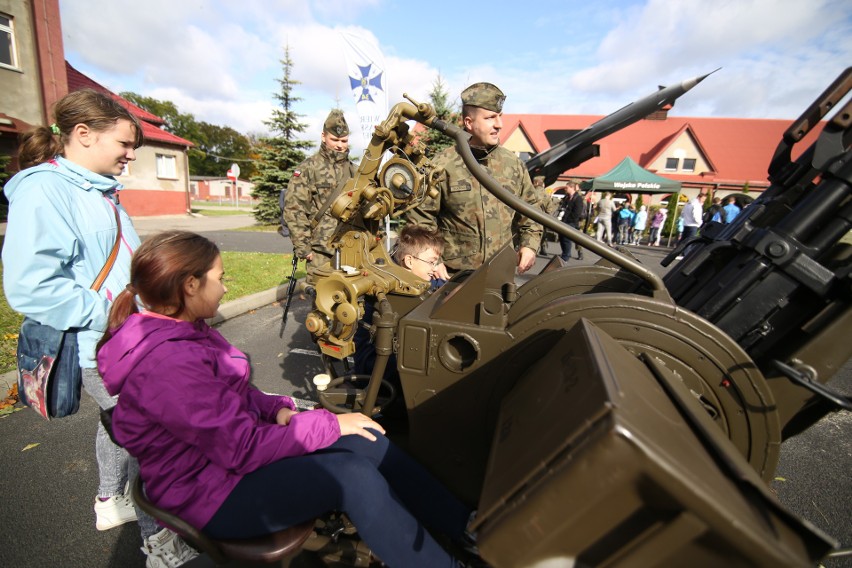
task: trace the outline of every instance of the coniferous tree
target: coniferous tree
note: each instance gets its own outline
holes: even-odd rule
[[[455,124],[459,122],[460,113],[449,101],[449,96],[446,90],[446,86],[439,74],[433,84],[433,88],[429,95],[430,101],[434,108],[438,118],[448,123]],[[422,137],[423,141],[427,146],[426,155],[431,158],[447,147],[456,145],[454,139],[434,129],[426,129]]]
[[[306,131],[306,125],[298,120],[301,115],[296,114],[292,108],[294,103],[303,99],[293,95],[293,87],[301,83],[291,78],[292,63],[288,45],[285,49],[285,57],[281,61],[283,68],[283,77],[279,79],[280,89],[274,96],[280,108],[275,108],[270,119],[264,123],[270,128],[271,135],[260,139],[257,148],[258,160],[255,165],[257,174],[250,180],[255,183],[254,195],[260,199],[254,213],[255,219],[261,224],[272,224],[280,222],[281,210],[279,199],[281,191],[285,190],[294,168],[305,159],[305,151],[313,146],[311,142],[297,139],[295,135]]]
[[[11,156],[4,155],[0,155],[0,186],[2,186],[10,176],[8,172],[7,173],[7,168],[11,162]]]
[[[4,155],[0,155],[0,189],[3,186],[10,176],[7,170],[7,168],[11,162],[11,156]],[[7,199],[2,191],[0,191],[0,222],[6,221],[8,213],[8,203]]]
[[[677,235],[677,219],[679,216],[678,204],[685,200],[685,199],[679,191],[678,193],[671,194],[668,199],[667,209],[668,213],[662,232],[663,235],[668,237]]]

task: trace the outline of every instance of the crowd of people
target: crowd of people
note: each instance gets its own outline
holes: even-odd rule
[[[345,511],[369,546],[390,566],[458,566],[458,561],[431,534],[465,545],[472,539],[466,529],[472,511],[387,438],[381,425],[363,414],[336,415],[324,410],[297,411],[291,398],[263,393],[251,386],[248,358],[207,325],[225,292],[223,262],[216,245],[199,235],[178,231],[165,232],[141,242],[117,196],[121,185],[116,179],[144,142],[140,124],[126,109],[104,94],[85,89],[65,96],[54,106],[55,124],[33,130],[24,138],[19,158],[22,169],[4,187],[11,206],[3,255],[5,294],[11,306],[28,318],[60,330],[77,329],[84,389],[103,410],[113,410],[113,439],[99,422],[94,444],[100,479],[94,505],[96,530],[105,530],[138,521],[147,568],[174,568],[194,558],[198,552],[135,506],[126,491],[131,477],[140,474],[149,498],[215,538],[244,538],[266,534],[333,511]],[[476,268],[509,243],[516,248],[518,274],[530,270],[541,247],[542,226],[494,198],[466,168],[457,148],[451,146],[433,159],[442,172],[438,194],[409,212],[392,260],[437,288],[458,271]],[[519,157],[499,144],[505,95],[492,83],[475,83],[462,91],[462,121],[474,158],[502,185],[532,207],[552,214],[574,230],[593,229],[597,239],[610,245],[641,245],[649,229],[647,245],[658,246],[667,220],[665,206],[649,207],[581,191],[580,180],[569,180],[559,206],[553,209],[541,179],[534,184]],[[337,223],[327,212],[330,201],[356,170],[349,158],[349,129],[342,111],[332,110],[322,128],[320,149],[296,168],[281,198],[283,224],[289,229],[295,255],[317,266],[332,260],[329,239]],[[733,197],[704,211],[705,194],[690,199],[679,216],[683,241],[695,236],[704,222],[731,223],[741,211]],[[356,339],[358,372],[371,372],[369,336]],[[101,289],[89,288],[118,240],[117,259]],[[560,256],[565,263],[571,260],[573,241],[560,235]]]
[[[669,211],[666,201],[649,209],[644,205],[636,206],[626,199],[617,204],[611,192],[604,192],[597,202],[592,201],[593,197],[588,194],[585,199],[590,208],[594,211],[594,235],[597,240],[610,246],[617,245],[627,245],[638,246],[644,243],[652,247],[661,246],[661,239],[665,231]],[[705,209],[707,194],[699,193],[684,204],[670,230],[672,234],[677,233],[675,244],[698,236],[701,227],[711,222],[722,224],[732,223],[743,210],[735,195],[728,196],[723,207],[721,198],[714,198],[713,205]],[[568,195],[570,185],[564,189]],[[567,261],[567,257],[563,253],[562,258]]]

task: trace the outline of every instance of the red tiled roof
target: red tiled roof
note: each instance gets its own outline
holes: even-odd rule
[[[767,167],[784,132],[793,120],[678,117],[669,116],[664,120],[641,120],[598,141],[601,156],[586,161],[569,173],[573,176],[591,178],[608,172],[628,155],[645,168],[657,158],[680,133],[688,131],[714,171],[713,181],[767,185]],[[602,116],[574,115],[504,114],[501,141],[505,141],[520,127],[537,153],[550,148],[545,133],[550,130],[583,130]],[[814,141],[824,125],[820,123],[793,151],[794,159]],[[708,181],[699,175],[672,174],[665,172],[665,177],[685,182]]]
[[[109,95],[132,114],[139,119],[145,139],[173,145],[190,147],[195,145],[191,142],[159,128],[165,123],[161,118],[139,107],[128,100],[114,93],[105,87],[78,71],[66,61],[66,69],[69,92],[86,88],[90,88]]]
[[[0,133],[20,134],[32,129],[32,125],[22,120],[4,113],[0,112]]]

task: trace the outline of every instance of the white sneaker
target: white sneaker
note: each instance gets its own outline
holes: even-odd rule
[[[96,498],[94,509],[96,516],[96,528],[100,531],[105,531],[116,527],[128,522],[132,522],[137,520],[137,518],[133,503],[129,495],[116,495],[105,501],[101,501]]]
[[[186,543],[175,533],[165,528],[144,540],[142,551],[147,555],[146,568],[175,568],[190,561],[200,554]]]

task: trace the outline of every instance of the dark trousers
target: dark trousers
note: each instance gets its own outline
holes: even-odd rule
[[[682,233],[680,237],[681,242],[686,240],[698,234],[699,226],[687,226],[685,225]]]
[[[561,235],[559,237],[559,241],[561,249],[561,259],[566,262],[570,260],[573,243],[570,239]],[[579,222],[574,223],[565,223],[569,226],[579,230]]]
[[[203,530],[212,538],[246,538],[276,531],[332,511],[341,511],[347,514],[368,546],[388,565],[394,567],[434,567],[455,566],[455,560],[435,542],[425,527],[460,541],[471,512],[420,465],[381,435],[377,434],[378,440],[373,443],[357,435],[344,436],[327,448],[308,455],[279,460],[246,475],[239,483]]]

